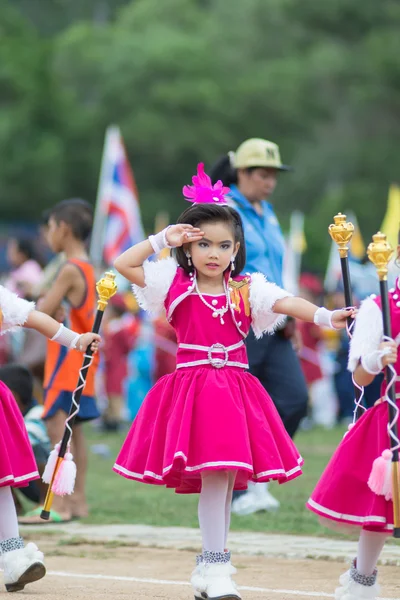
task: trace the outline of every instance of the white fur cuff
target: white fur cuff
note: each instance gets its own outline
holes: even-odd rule
[[[35,303],[26,301],[4,287],[0,285],[0,307],[3,317],[0,334],[17,329],[19,327],[24,325],[30,312],[35,309]]]
[[[286,319],[286,315],[278,314],[273,312],[273,308],[276,302],[281,299],[292,296],[292,294],[273,283],[268,282],[263,274],[259,273],[254,273],[251,275],[250,292],[249,298],[252,316],[252,328],[257,339],[261,338],[264,333],[272,333],[284,325]]]
[[[348,364],[349,371],[354,372],[362,358],[374,352],[378,351],[379,346],[383,339],[383,331],[382,314],[379,308],[372,298],[367,298],[362,303],[356,317],[353,336],[350,342],[350,346]]]
[[[171,257],[165,259],[153,262],[146,260],[143,265],[145,276],[145,287],[141,287],[135,284],[131,286],[140,307],[151,314],[156,315],[160,314],[164,308],[164,302],[177,271],[178,266],[176,260]]]

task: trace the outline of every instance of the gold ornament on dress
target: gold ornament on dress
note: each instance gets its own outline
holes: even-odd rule
[[[251,313],[250,307],[249,294],[249,286],[250,278],[246,277],[240,281],[236,281],[232,279],[230,279],[228,284],[232,291],[230,293],[231,303],[235,305],[235,310],[240,313],[240,302],[242,299],[246,317],[249,317]]]

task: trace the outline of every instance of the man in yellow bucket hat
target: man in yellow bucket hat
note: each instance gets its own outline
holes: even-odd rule
[[[273,207],[269,200],[276,187],[279,172],[290,171],[290,167],[282,163],[278,145],[268,140],[257,138],[251,138],[243,142],[235,152],[230,152],[219,159],[211,169],[210,174],[214,182],[220,178],[225,185],[230,187],[230,196],[232,205],[239,213],[243,222],[247,257],[244,273],[262,272],[269,281],[283,287],[283,263],[285,244],[283,235]],[[291,339],[294,332],[294,323],[288,323],[283,330],[257,340],[251,331],[246,342],[251,373],[257,377],[270,395],[290,436],[294,436],[301,420],[306,415],[308,396],[306,382]],[[232,511],[243,516],[260,510],[277,510],[280,504],[270,493],[266,484],[257,484],[249,487],[248,493],[235,493]]]

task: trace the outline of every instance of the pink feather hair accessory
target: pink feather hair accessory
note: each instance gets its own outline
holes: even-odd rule
[[[204,171],[204,163],[199,163],[197,167],[197,175],[193,176],[192,180],[193,184],[192,186],[185,185],[182,190],[184,196],[187,201],[195,203],[216,204],[228,204],[225,195],[230,192],[230,188],[223,186],[222,181],[218,180],[213,186],[210,178]]]

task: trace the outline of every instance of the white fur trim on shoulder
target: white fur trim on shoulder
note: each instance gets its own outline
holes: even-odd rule
[[[35,302],[29,302],[21,298],[3,286],[0,285],[0,307],[3,317],[0,334],[14,330],[24,325],[30,312],[35,309]]]
[[[164,302],[177,271],[178,265],[174,258],[170,257],[165,259],[159,260],[154,262],[146,260],[143,265],[145,277],[145,287],[141,287],[135,284],[131,286],[140,307],[151,314],[156,315],[160,314],[164,308]]]
[[[253,273],[251,277],[249,297],[252,317],[252,328],[257,339],[261,338],[264,333],[272,333],[284,325],[286,319],[286,315],[274,313],[272,310],[276,302],[280,299],[292,296],[292,294],[284,290],[275,284],[267,281],[265,277],[262,273]]]
[[[383,329],[382,314],[380,309],[370,296],[362,302],[356,317],[354,331],[350,344],[348,363],[348,367],[349,371],[354,372],[362,356],[366,355],[377,350],[383,338]]]

